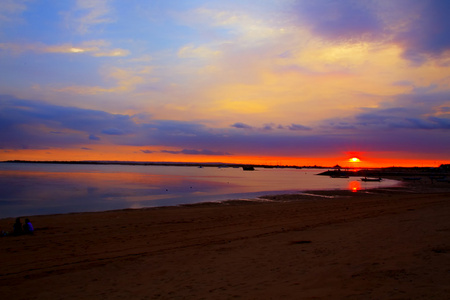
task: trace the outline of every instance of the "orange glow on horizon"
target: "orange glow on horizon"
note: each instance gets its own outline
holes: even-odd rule
[[[0,161],[15,160],[46,161],[84,161],[88,160],[99,161],[125,161],[148,162],[175,162],[198,163],[219,163],[242,164],[293,166],[317,166],[330,168],[338,164],[344,168],[355,168],[354,161],[349,159],[344,156],[330,157],[288,157],[245,155],[196,155],[174,154],[163,153],[159,147],[144,147],[146,151],[142,151],[143,147],[130,146],[122,146],[96,145],[94,146],[87,146],[83,149],[46,149],[34,150],[30,149],[10,150],[4,149],[0,150]],[[406,159],[393,157],[387,158],[372,156],[366,153],[364,160],[357,162],[359,168],[378,168],[395,166],[400,167],[437,167],[441,164],[450,164],[449,160],[425,159]]]

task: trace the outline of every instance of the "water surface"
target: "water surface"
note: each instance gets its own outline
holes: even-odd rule
[[[234,199],[249,199],[268,194],[290,193],[311,190],[355,189],[363,189],[396,185],[397,181],[385,180],[381,182],[360,182],[358,178],[336,179],[315,175],[323,171],[318,169],[258,168],[254,171],[244,171],[240,168],[162,166],[112,165],[43,164],[10,163],[0,163],[0,218],[44,214],[111,210],[115,209],[165,206]]]

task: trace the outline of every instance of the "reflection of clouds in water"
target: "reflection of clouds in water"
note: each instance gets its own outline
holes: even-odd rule
[[[318,170],[286,170],[282,169],[270,170],[258,170],[258,172],[244,172],[240,169],[230,169],[179,167],[163,167],[135,168],[128,166],[95,166],[95,172],[93,166],[67,165],[57,165],[58,172],[28,171],[18,170],[0,171],[0,190],[2,191],[0,203],[0,217],[41,214],[108,210],[135,207],[148,207],[174,205],[210,201],[256,197],[263,194],[310,189],[344,189],[348,188],[346,181],[332,180],[324,176],[315,176]],[[27,165],[32,169],[34,165]],[[136,173],[129,171],[136,169]]]
[[[118,209],[133,206],[145,207],[177,204],[185,200],[191,202],[198,199],[197,197],[219,192],[223,183],[211,181],[206,177],[201,180],[179,175],[165,175],[124,172],[109,173],[93,172],[58,172],[24,171],[0,171],[0,187],[2,194],[0,217],[15,216],[25,214],[41,214]],[[70,170],[71,165],[65,167]]]

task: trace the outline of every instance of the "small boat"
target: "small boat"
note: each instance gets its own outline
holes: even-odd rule
[[[360,179],[362,180],[360,181],[369,182],[378,182],[382,180],[382,178],[369,178],[365,177]]]
[[[246,171],[254,171],[255,170],[253,166],[242,166],[243,170]]]

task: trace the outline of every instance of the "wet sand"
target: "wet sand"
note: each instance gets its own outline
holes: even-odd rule
[[[220,204],[208,203],[188,206],[42,216],[31,217],[31,221],[37,230],[34,236],[0,237],[0,294],[2,299],[285,299],[447,299],[450,293],[450,188],[446,184],[439,187],[392,188],[358,192],[342,191],[317,191],[307,195],[281,195],[259,202],[233,201]],[[0,219],[2,229],[12,227],[13,219]]]

